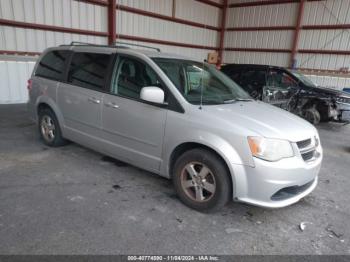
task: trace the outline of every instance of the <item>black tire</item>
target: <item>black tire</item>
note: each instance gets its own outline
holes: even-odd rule
[[[56,116],[52,110],[48,108],[44,108],[39,111],[38,116],[38,130],[42,141],[47,145],[51,147],[59,147],[67,144],[67,140],[65,140],[62,136],[61,127],[60,129],[59,123]],[[44,125],[44,121],[45,123],[49,122],[46,120],[49,120],[52,129],[52,125],[53,127],[52,131],[51,129],[53,135],[50,140],[47,134],[45,136]]]
[[[312,124],[314,125],[318,125],[320,123],[321,119],[320,113],[319,112],[315,107],[311,107],[311,108],[306,109],[304,113],[304,118]]]
[[[215,154],[211,151],[198,148],[200,149],[194,149],[186,152],[176,160],[173,171],[173,183],[177,194],[182,202],[186,205],[196,210],[204,212],[212,212],[218,210],[227,204],[227,203],[232,197],[232,191],[231,180],[224,162]],[[199,164],[198,167],[194,163],[200,163],[209,169],[208,175],[204,180],[204,182],[211,183],[211,187],[215,187],[215,190],[213,194],[206,190],[204,186],[202,188],[202,193],[200,196],[206,195],[208,199],[204,201],[196,201],[197,191],[201,186],[198,187],[194,186],[185,188],[186,182],[197,183],[192,181],[194,179],[184,180],[184,176],[189,176],[186,167],[192,166],[195,168],[201,168]],[[201,169],[198,169],[198,174],[200,173]],[[211,181],[206,181],[206,179],[210,179]]]

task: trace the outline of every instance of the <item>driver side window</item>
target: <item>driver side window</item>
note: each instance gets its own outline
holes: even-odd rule
[[[284,72],[280,71],[271,71],[273,70],[269,71],[267,78],[267,86],[269,86],[283,89],[287,89],[291,87],[297,87],[297,82],[290,76]]]
[[[113,77],[111,89],[111,93],[125,97],[139,100],[142,87],[151,86],[155,86],[159,87],[163,89],[160,81],[157,75],[150,66],[138,60],[126,57],[120,57],[119,61],[115,67]]]

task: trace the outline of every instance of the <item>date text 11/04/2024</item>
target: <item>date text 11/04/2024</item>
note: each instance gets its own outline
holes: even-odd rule
[[[219,257],[218,256],[202,255],[195,256],[189,255],[191,256],[186,256],[176,255],[178,256],[170,255],[166,256],[158,255],[154,256],[150,255],[145,255],[143,256],[128,256],[127,259],[129,261],[218,261]]]

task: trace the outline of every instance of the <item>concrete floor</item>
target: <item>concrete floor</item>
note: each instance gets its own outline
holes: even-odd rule
[[[350,254],[350,199],[349,195],[350,183],[350,126],[342,127],[338,124],[325,124],[320,126],[319,130],[325,154],[319,185],[312,194],[293,206],[276,210],[269,210],[232,202],[220,212],[213,214],[202,214],[188,208],[179,202],[169,181],[134,167],[111,161],[100,154],[73,143],[63,148],[48,148],[39,141],[35,125],[28,119],[23,105],[0,106],[0,254]],[[299,228],[300,222],[306,222],[306,228],[303,232]]]

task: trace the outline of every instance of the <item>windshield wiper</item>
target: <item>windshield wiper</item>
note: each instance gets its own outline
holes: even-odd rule
[[[235,100],[240,101],[254,101],[254,99],[248,98],[238,98]]]
[[[239,98],[235,99],[225,100],[224,103],[227,104],[233,103],[239,101],[244,101],[242,102],[247,101],[253,101],[253,99],[245,98],[247,99],[242,98]]]

